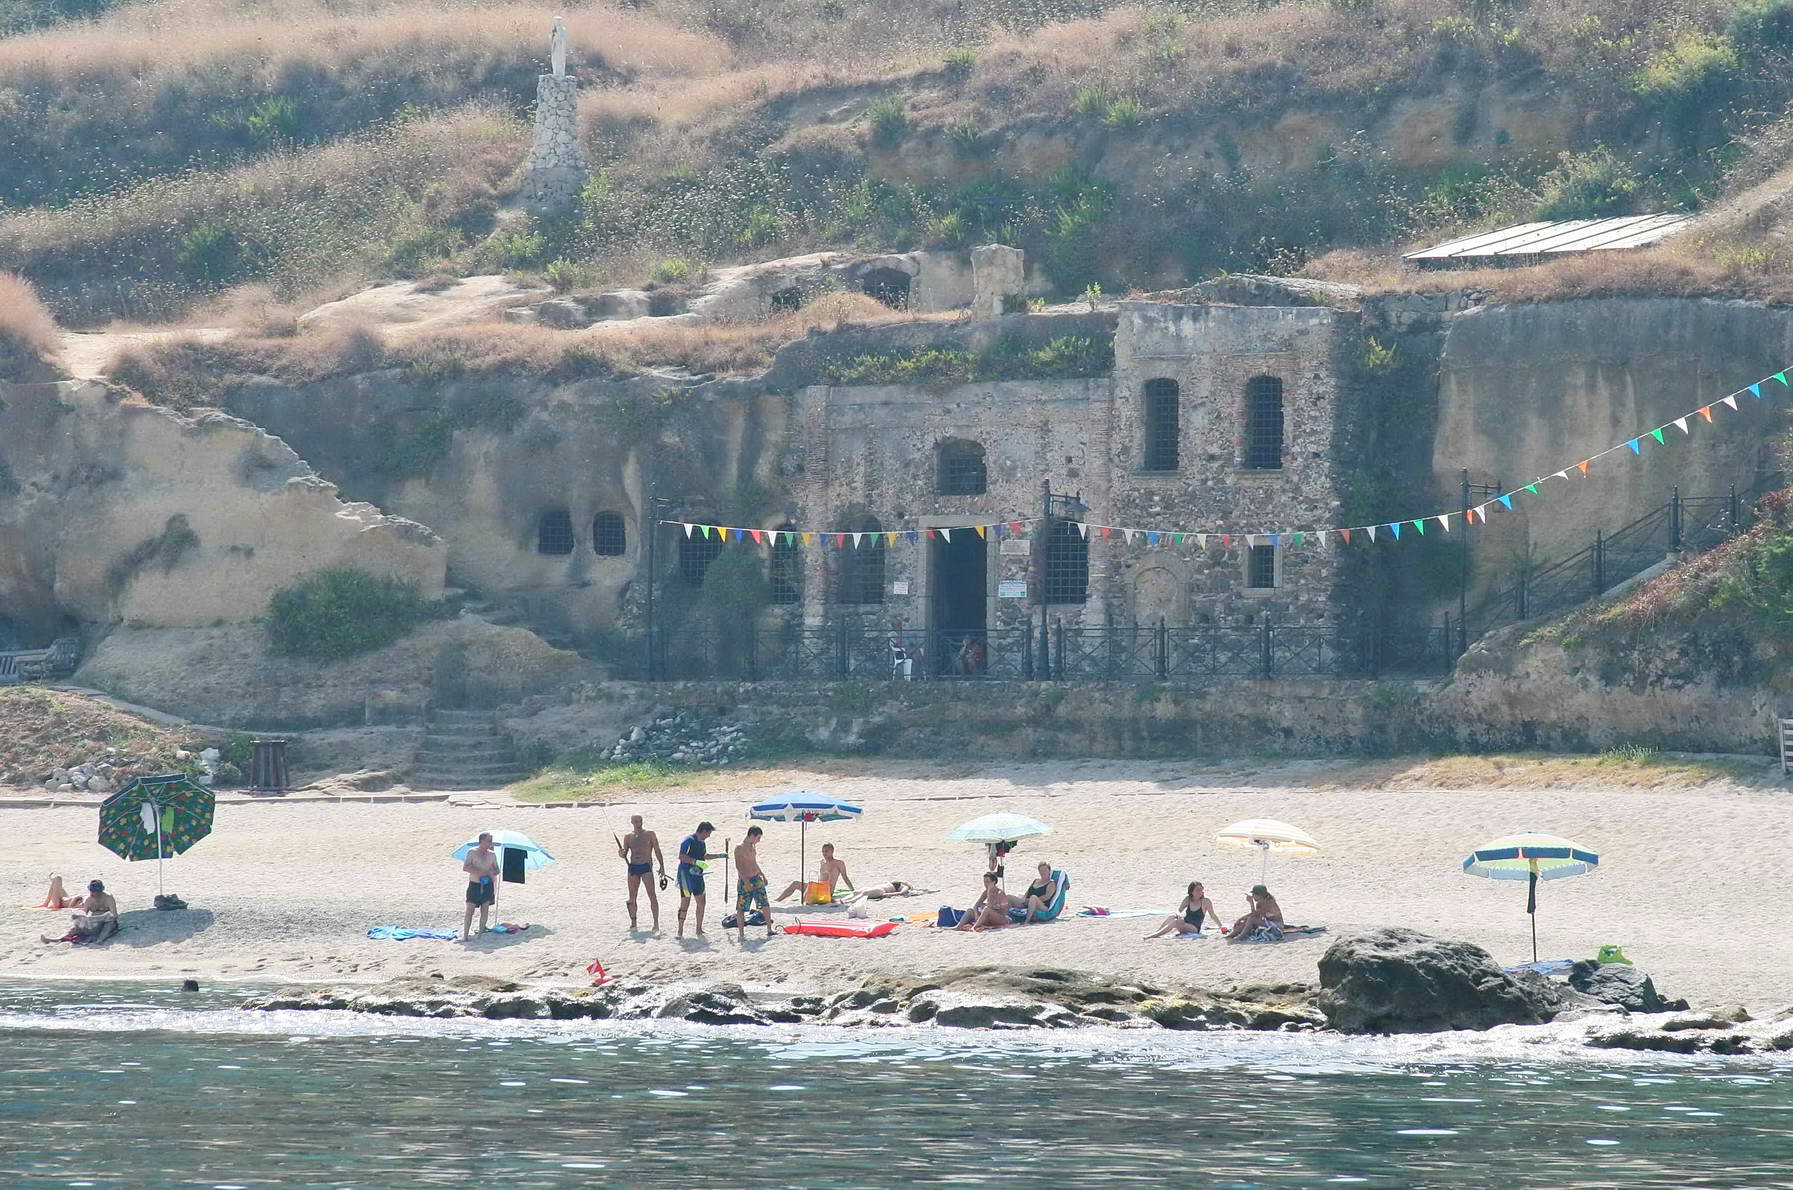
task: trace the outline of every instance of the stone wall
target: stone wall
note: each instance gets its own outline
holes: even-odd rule
[[[544,74],[539,77],[532,146],[525,167],[521,196],[525,204],[535,209],[564,207],[576,200],[587,179],[587,164],[579,136],[577,80],[569,75]]]
[[[32,639],[43,640],[75,624],[93,634],[120,623],[167,628],[240,622],[261,618],[273,593],[314,570],[343,566],[414,581],[428,598],[442,595],[445,553],[441,540],[424,526],[361,503],[347,503],[280,439],[245,421],[215,413],[190,419],[168,410],[123,399],[124,391],[88,381],[0,387],[0,606]]]
[[[1475,481],[1519,487],[1793,363],[1793,311],[1749,302],[1670,298],[1625,298],[1481,307],[1449,318],[1443,353],[1439,426],[1432,453],[1438,491],[1455,494],[1463,466]],[[1609,533],[1668,500],[1674,485],[1690,497],[1748,490],[1778,473],[1777,443],[1787,424],[1787,400],[1757,402],[1745,397],[1737,413],[1720,407],[1712,424],[1695,424],[1689,437],[1671,428],[1667,446],[1645,440],[1641,457],[1612,455],[1596,463],[1587,479],[1553,480],[1539,497],[1523,497],[1476,532],[1477,585],[1504,580],[1527,558],[1546,563],[1586,548],[1598,530]]]

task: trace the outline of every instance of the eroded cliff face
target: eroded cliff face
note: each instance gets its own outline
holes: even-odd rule
[[[1450,317],[1444,340],[1438,426],[1433,448],[1434,479],[1442,492],[1456,493],[1464,466],[1474,481],[1516,488],[1689,412],[1793,363],[1793,310],[1752,302],[1681,298],[1612,298],[1483,307]],[[1670,427],[1664,446],[1646,438],[1635,458],[1627,451],[1595,462],[1585,480],[1576,472],[1544,485],[1540,496],[1523,496],[1475,531],[1476,585],[1507,581],[1523,560],[1548,563],[1588,547],[1598,530],[1608,534],[1668,501],[1676,485],[1685,497],[1748,493],[1779,472],[1778,441],[1788,422],[1785,390],[1760,401],[1745,397],[1736,411],[1717,407],[1712,425],[1694,418],[1689,435]]]
[[[130,399],[120,389],[94,382],[67,381],[32,385],[0,385],[0,604],[30,639],[41,639],[78,627],[93,636],[121,623],[156,629],[239,623],[261,618],[273,593],[315,570],[339,566],[415,581],[426,596],[441,596],[445,561],[443,542],[429,528],[362,503],[347,503],[282,441],[246,421],[216,413],[193,419]]]

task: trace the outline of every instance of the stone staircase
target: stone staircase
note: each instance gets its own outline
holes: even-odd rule
[[[411,767],[409,785],[415,790],[478,790],[497,789],[526,776],[511,743],[490,712],[475,710],[451,710],[432,708],[428,712],[425,737]]]

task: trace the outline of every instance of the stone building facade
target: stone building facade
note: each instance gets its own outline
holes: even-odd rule
[[[931,387],[914,385],[810,386],[801,392],[791,420],[805,466],[795,494],[797,526],[917,534],[882,546],[810,549],[803,558],[801,603],[784,611],[813,626],[848,615],[893,628],[991,632],[1039,624],[1040,616],[1072,626],[1172,626],[1330,623],[1336,619],[1336,544],[1311,531],[1336,525],[1340,498],[1331,450],[1336,397],[1333,361],[1344,313],[1324,307],[1247,307],[1126,302],[1119,307],[1113,375],[1085,380],[1009,381]],[[1182,543],[1098,531],[1098,525],[1190,533]],[[1054,516],[1087,526],[1044,521],[1047,489],[1075,500],[1055,503]],[[1023,521],[1019,534],[1004,526],[973,542],[968,526]]]

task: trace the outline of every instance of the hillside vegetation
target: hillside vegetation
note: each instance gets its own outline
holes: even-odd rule
[[[1124,4],[1080,0],[648,0],[623,10],[592,6],[568,14],[593,178],[576,212],[536,224],[505,210],[529,138],[527,117],[553,11],[525,5],[183,1],[101,8],[0,0],[0,14],[31,8],[0,46],[0,263],[32,280],[65,321],[178,318],[206,296],[254,282],[291,301],[376,278],[501,271],[544,273],[561,288],[640,282],[651,274],[825,247],[957,247],[995,239],[1024,246],[1062,294],[1181,284],[1223,270],[1296,268],[1339,248],[1373,249],[1505,218],[1582,216],[1706,204],[1729,184],[1760,183],[1785,162],[1783,113],[1793,88],[1793,0],[1185,0]],[[1777,248],[1719,238],[1698,248],[1700,265],[1755,275],[1788,272]]]

